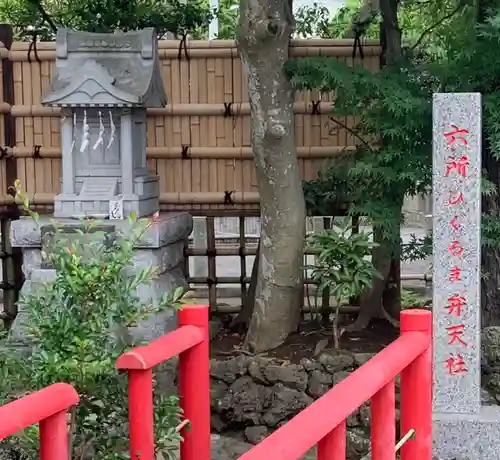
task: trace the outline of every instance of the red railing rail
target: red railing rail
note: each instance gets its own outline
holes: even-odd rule
[[[30,394],[0,407],[0,441],[39,422],[40,449],[40,460],[68,460],[69,455],[68,408],[79,404],[79,395],[71,385],[64,383],[56,383],[41,390]]]
[[[128,396],[130,443],[130,460],[155,460],[154,437],[153,376],[151,368],[179,354],[179,385],[180,401],[185,419],[189,421],[189,426],[182,428],[181,460],[210,460],[210,398],[208,305],[184,305],[178,313],[178,329],[156,340],[145,346],[137,347],[119,357],[116,364],[117,368],[128,372]]]
[[[239,460],[296,460],[317,444],[317,460],[346,460],[346,419],[364,403],[371,400],[371,460],[396,460],[396,448],[395,377],[400,374],[400,431],[402,435],[413,434],[412,438],[405,436],[406,441],[401,448],[401,460],[432,460],[432,315],[429,311],[413,309],[401,312],[401,336],[391,344],[279,429],[239,458]],[[200,460],[208,457],[198,456]]]

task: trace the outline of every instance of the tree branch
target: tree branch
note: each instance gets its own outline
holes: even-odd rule
[[[57,31],[57,27],[52,19],[43,6],[41,2],[41,0],[29,0],[29,4],[30,2],[39,12],[43,21],[47,23],[54,33],[58,32]]]
[[[331,117],[329,117],[329,119],[341,127],[345,129],[352,135],[357,139],[366,147],[372,152],[376,152],[375,151],[372,146],[361,137],[356,131],[349,127],[344,123]]]
[[[442,24],[445,21],[453,17],[459,10],[463,8],[463,4],[461,2],[453,11],[443,17],[431,26],[429,27],[425,30],[423,32],[416,42],[410,49],[410,51],[414,51],[421,44],[425,37],[429,34],[436,28]]]

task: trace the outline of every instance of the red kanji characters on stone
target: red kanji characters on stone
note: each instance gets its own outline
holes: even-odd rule
[[[462,155],[458,160],[454,157],[449,157],[446,166],[445,173],[445,177],[449,177],[450,174],[454,171],[456,171],[458,175],[465,178],[467,175],[467,168],[469,165],[469,160],[468,156]]]
[[[450,222],[451,227],[456,231],[458,231],[460,227],[458,223],[458,218],[456,215]]]
[[[466,374],[469,371],[465,367],[465,363],[462,355],[460,354],[452,355],[446,360],[445,364],[448,371],[450,375]]]
[[[448,305],[447,303],[448,314],[450,315],[454,315],[458,317],[460,317],[462,313],[462,309],[465,305],[466,307],[467,302],[465,297],[461,295],[453,295],[447,299]]]
[[[462,192],[456,193],[458,194],[454,196],[450,191],[450,197],[448,200],[447,205],[451,205],[451,206],[464,203],[464,200]]]
[[[450,273],[449,280],[451,282],[461,281],[461,269],[457,267],[454,267],[450,269]]]
[[[464,204],[464,197],[462,193],[463,192],[459,192],[455,195],[452,194],[452,192],[450,192],[450,197],[448,198],[448,202],[445,204],[448,206],[454,206],[458,204]]]
[[[463,324],[458,324],[460,325],[455,325],[447,326],[446,329],[448,331],[448,335],[450,339],[448,343],[450,345],[457,343],[459,344],[467,347],[467,343],[462,339],[463,334],[464,336],[465,329],[465,325]]]
[[[468,145],[468,140],[464,137],[470,132],[466,129],[462,129],[457,126],[453,124],[451,124],[452,131],[446,132],[444,134],[448,141],[448,146],[453,146],[457,140],[461,142],[463,146],[464,145]]]
[[[449,252],[454,256],[461,257],[464,251],[464,248],[461,246],[459,241],[457,240],[453,240],[455,241],[452,241],[448,248],[448,252]]]

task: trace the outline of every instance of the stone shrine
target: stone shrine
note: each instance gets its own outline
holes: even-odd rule
[[[481,160],[482,130],[481,97],[479,93],[434,94],[433,108],[433,322],[434,375],[433,388],[433,421],[434,457],[440,460],[497,460],[500,456],[500,407],[481,405],[481,348],[480,344],[481,258]]]
[[[104,34],[80,32],[59,29],[56,40],[56,67],[50,87],[41,100],[46,105],[61,107],[62,173],[61,193],[55,197],[54,216],[42,216],[38,223],[27,217],[11,222],[11,245],[23,249],[23,270],[26,280],[20,294],[33,292],[39,285],[56,279],[56,272],[42,257],[51,237],[54,219],[66,238],[77,238],[82,228],[81,218],[98,219],[108,241],[127,231],[128,223],[125,219],[133,212],[139,217],[151,216],[159,212],[159,178],[148,172],[146,158],[146,108],[162,107],[167,103],[160,72],[157,37],[154,29],[122,33]],[[152,267],[157,268],[157,278],[149,285],[140,286],[136,294],[144,302],[156,299],[179,286],[188,287],[185,275],[184,244],[192,230],[192,217],[187,213],[156,215],[136,246],[131,268]],[[151,340],[176,327],[176,317],[172,311],[161,317],[152,317],[131,331],[133,338]],[[28,318],[21,308],[14,324],[13,339],[24,344],[23,325]]]
[[[138,31],[118,34],[92,34],[64,29],[58,29],[56,41],[56,66],[50,87],[42,97],[42,104],[62,108],[63,116],[61,127],[62,165],[62,191],[54,200],[54,217],[73,217],[88,216],[100,218],[108,216],[110,201],[122,200],[125,214],[133,211],[139,216],[152,215],[159,207],[159,192],[158,177],[149,174],[146,159],[146,108],[164,107],[167,101],[160,72],[156,33],[153,28]]]

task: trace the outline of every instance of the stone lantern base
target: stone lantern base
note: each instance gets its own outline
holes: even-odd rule
[[[157,267],[158,277],[148,285],[138,287],[136,294],[145,302],[151,299],[159,298],[164,294],[180,286],[187,288],[188,284],[185,275],[184,244],[192,230],[193,220],[189,213],[161,214],[159,219],[145,232],[136,248],[131,269]],[[42,247],[48,243],[41,236],[53,224],[54,219],[43,216],[37,224],[30,217],[11,222],[11,246],[23,248],[23,271],[26,279],[20,295],[33,292],[42,284],[55,279],[56,271],[42,261]],[[178,323],[174,310],[164,314],[149,318],[129,331],[134,340],[152,340],[174,329]],[[13,327],[13,340],[21,344],[25,343],[23,326],[29,319],[27,313],[20,308]],[[119,234],[126,230],[127,222],[116,220],[104,220],[101,226],[104,232],[114,231]],[[80,222],[73,219],[56,219],[58,226],[64,226],[66,236],[72,234],[79,237],[72,227],[80,227]]]

